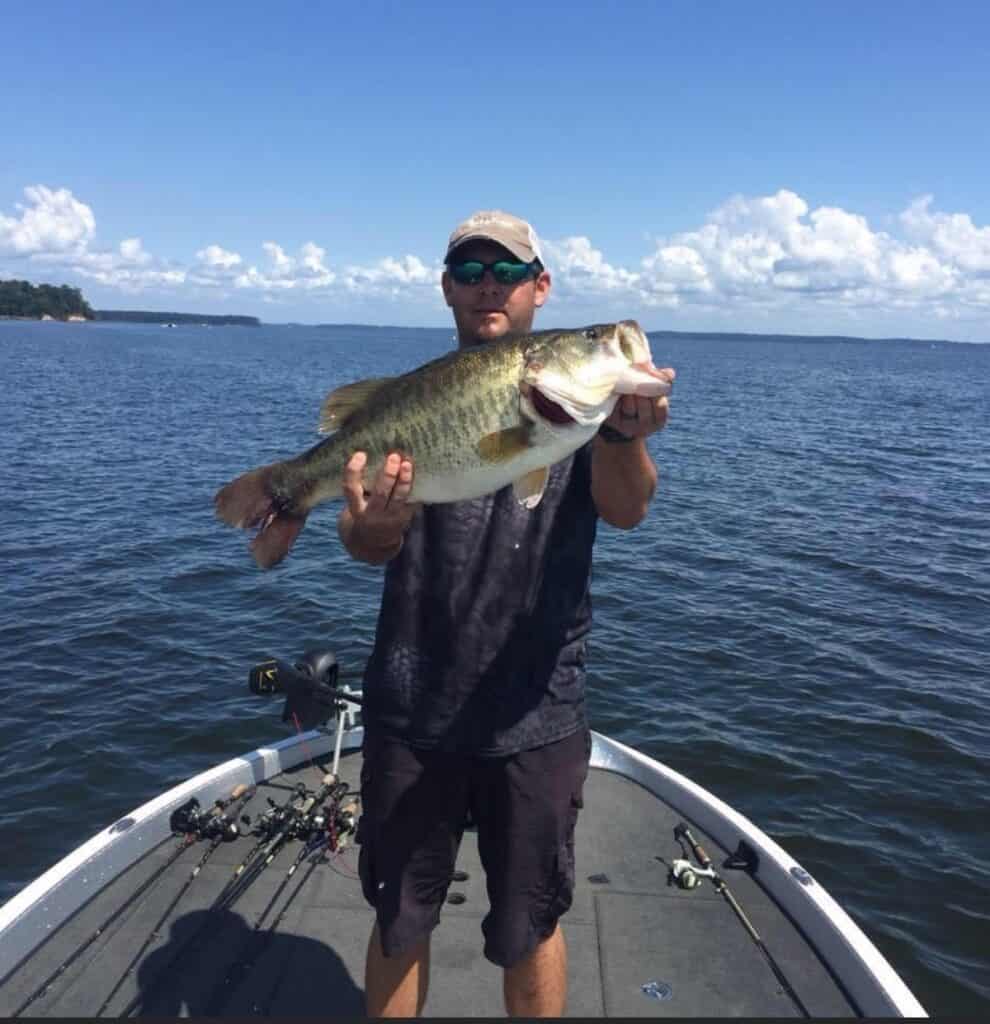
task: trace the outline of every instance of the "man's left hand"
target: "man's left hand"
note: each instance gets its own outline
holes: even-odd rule
[[[666,427],[669,415],[669,405],[667,396],[655,398],[627,395],[622,395],[616,405],[612,413],[604,423],[631,438],[644,438]]]

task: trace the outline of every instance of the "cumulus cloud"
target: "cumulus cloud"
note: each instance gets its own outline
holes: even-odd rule
[[[916,199],[901,215],[900,219],[909,234],[929,246],[941,256],[965,270],[982,274],[990,271],[990,226],[977,228],[968,214],[960,213],[949,214],[930,211],[934,197],[928,195]]]
[[[61,273],[97,282],[128,292],[137,292],[149,287],[170,287],[184,284],[187,275],[183,269],[168,266],[146,251],[139,237],[125,238],[113,249],[95,248],[96,222],[92,209],[65,188],[53,189],[41,184],[24,188],[25,204],[15,204],[16,215],[8,216],[0,213],[0,253],[12,258],[25,260],[31,265],[57,268]]]
[[[596,290],[605,292],[632,289],[638,285],[640,274],[616,267],[605,261],[603,254],[592,246],[590,239],[584,236],[575,236],[556,241],[546,241],[545,246],[549,267],[560,275],[562,285],[569,289],[579,290],[591,283]]]
[[[42,184],[23,189],[27,204],[16,204],[19,215],[10,218],[0,213],[0,249],[6,248],[18,254],[64,252],[85,247],[95,234],[95,218],[90,207],[76,199],[68,189],[51,190]]]
[[[409,289],[417,289],[427,285],[438,289],[441,269],[439,264],[431,268],[414,255],[406,255],[400,258],[387,257],[370,266],[348,266],[342,274],[342,284],[350,293],[398,294]]]
[[[196,257],[200,264],[210,268],[218,267],[226,270],[241,264],[242,260],[238,253],[227,250],[216,244],[212,244],[196,252]]]
[[[584,236],[547,243],[557,283],[572,295],[598,302],[604,297],[623,298],[627,303],[672,308],[700,307],[743,310],[826,305],[851,311],[866,308],[874,311],[916,309],[944,318],[987,303],[987,289],[982,279],[990,268],[990,227],[978,228],[968,215],[933,212],[931,196],[917,200],[899,217],[908,237],[898,238],[872,227],[865,216],[830,205],[811,209],[805,199],[788,189],[757,197],[734,196],[711,212],[700,227],[656,240],[654,249],[633,270],[614,266]]]
[[[336,274],[325,265],[326,251],[311,241],[301,246],[297,256],[289,256],[280,245],[267,240],[262,246],[269,259],[269,265],[260,269],[253,264],[234,278],[233,283],[237,289],[251,289],[266,293],[296,289],[307,291],[329,288],[336,279]]]
[[[570,307],[592,306],[604,314],[640,315],[635,311],[654,308],[739,314],[796,311],[801,315],[826,308],[850,315],[907,312],[920,318],[984,317],[990,312],[990,226],[978,226],[967,213],[939,211],[932,196],[917,197],[894,221],[894,233],[876,228],[861,213],[826,204],[814,208],[794,191],[783,189],[763,196],[732,196],[691,229],[653,240],[645,254],[623,262],[609,257],[584,233],[544,241],[557,301]],[[420,307],[438,306],[441,265],[410,254],[383,257],[363,265],[328,258],[327,250],[311,239],[294,251],[271,239],[260,242],[261,259],[252,260],[214,240],[194,252],[185,265],[155,257],[135,234],[114,245],[98,244],[93,210],[67,190],[38,184],[24,189],[24,201],[9,214],[0,213],[0,254],[7,263],[54,266],[67,274],[125,291],[182,288],[228,295],[238,292],[276,303],[296,294],[326,299],[379,298]]]

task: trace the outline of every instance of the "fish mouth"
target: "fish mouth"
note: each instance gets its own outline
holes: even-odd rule
[[[530,393],[530,397],[534,410],[544,419],[557,425],[565,425],[578,422],[558,404],[546,396],[539,389],[532,387]]]

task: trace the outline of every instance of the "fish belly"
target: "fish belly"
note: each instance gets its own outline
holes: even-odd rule
[[[456,472],[438,472],[425,467],[414,471],[414,480],[410,500],[431,504],[467,500],[498,491],[533,470],[550,466],[566,458],[590,439],[597,430],[597,426],[581,427],[575,425],[562,434],[553,435],[518,455],[499,463],[477,463],[459,468]]]

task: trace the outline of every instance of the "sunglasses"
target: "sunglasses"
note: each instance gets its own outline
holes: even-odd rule
[[[501,284],[516,284],[538,273],[539,261],[535,260],[529,263],[502,259],[489,264],[476,260],[470,260],[449,264],[448,269],[452,278],[461,285],[476,285],[483,279],[486,270],[490,270],[495,280]]]

